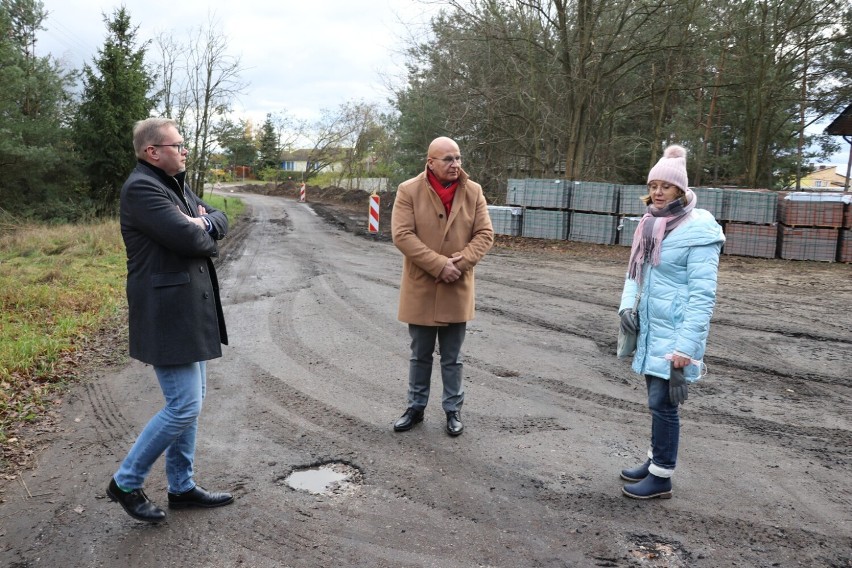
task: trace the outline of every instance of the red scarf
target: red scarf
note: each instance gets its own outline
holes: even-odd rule
[[[442,184],[432,172],[431,170],[427,170],[427,177],[431,186],[441,200],[445,208],[446,213],[449,218],[452,204],[456,190],[459,184],[459,181],[452,182],[446,187]]]

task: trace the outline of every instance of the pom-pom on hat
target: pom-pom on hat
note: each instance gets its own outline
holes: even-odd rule
[[[650,171],[648,175],[647,182],[657,180],[670,183],[678,187],[685,192],[688,187],[688,180],[686,166],[686,150],[682,146],[676,145],[671,145],[666,148],[662,157],[658,162]]]

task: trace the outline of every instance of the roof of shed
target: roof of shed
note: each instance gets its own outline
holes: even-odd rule
[[[852,104],[850,104],[831,122],[825,130],[825,133],[832,135],[852,135]]]

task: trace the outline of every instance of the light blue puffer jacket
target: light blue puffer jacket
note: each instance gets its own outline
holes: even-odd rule
[[[659,266],[644,265],[641,296],[639,306],[640,331],[632,365],[634,372],[670,379],[670,362],[664,356],[675,352],[690,357],[695,361],[703,360],[710,322],[715,303],[719,255],[725,238],[720,226],[707,210],[695,209],[689,213],[689,218],[665,237],[662,243]],[[638,287],[636,281],[626,278],[618,312],[626,308],[633,308]],[[701,378],[701,372],[697,365],[689,365],[683,369],[687,382],[694,382]]]

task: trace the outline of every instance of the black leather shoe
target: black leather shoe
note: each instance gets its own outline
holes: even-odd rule
[[[193,489],[180,494],[168,493],[168,502],[170,508],[213,508],[227,505],[233,502],[235,498],[229,493],[221,492],[211,493],[197,485]]]
[[[460,411],[452,411],[446,413],[447,417],[447,424],[446,428],[447,432],[450,436],[456,436],[461,435],[464,429],[464,426],[460,418]]]
[[[423,421],[424,415],[423,410],[417,410],[413,408],[408,408],[404,413],[394,424],[394,431],[399,432],[410,430],[414,425]]]
[[[119,488],[114,479],[111,480],[106,492],[108,498],[114,502],[118,502],[131,517],[144,522],[157,523],[163,521],[166,517],[166,513],[151,502],[147,497],[141,488],[128,492],[123,491]]]

